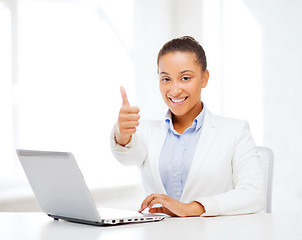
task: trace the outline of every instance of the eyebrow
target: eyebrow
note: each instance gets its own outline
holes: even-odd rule
[[[165,72],[160,72],[160,74],[169,75],[169,73]]]
[[[194,73],[194,71],[190,70],[184,70],[179,73],[183,74],[187,72],[191,72]],[[169,75],[169,73],[162,71],[164,72],[160,72],[160,74]]]
[[[187,72],[191,72],[194,73],[194,71],[190,70],[184,70],[179,73],[183,74]]]

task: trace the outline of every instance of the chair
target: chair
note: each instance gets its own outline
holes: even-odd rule
[[[257,149],[259,153],[261,160],[261,162],[266,174],[266,203],[265,212],[267,213],[271,213],[272,195],[272,186],[273,174],[273,170],[274,158],[272,150],[270,148],[261,146],[257,146]]]

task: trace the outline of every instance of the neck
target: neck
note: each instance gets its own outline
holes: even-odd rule
[[[200,101],[200,104],[198,104],[186,114],[182,116],[177,116],[172,113],[172,120],[174,128],[177,132],[181,134],[182,133],[189,127],[192,126],[194,120],[201,112],[203,108],[203,105]]]

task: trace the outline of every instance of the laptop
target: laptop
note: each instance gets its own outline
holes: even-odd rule
[[[73,154],[69,152],[61,152],[41,151],[25,150],[17,149],[17,154],[33,191],[42,211],[56,220],[60,219],[80,223],[95,225],[112,225],[126,223],[146,222],[163,220],[168,215],[160,214],[143,214],[133,211],[103,208],[97,209],[96,205],[86,184]]]

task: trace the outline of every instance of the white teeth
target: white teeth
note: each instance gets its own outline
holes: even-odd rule
[[[176,99],[170,98],[172,102],[177,103],[183,102],[186,98],[187,97],[180,99]]]

